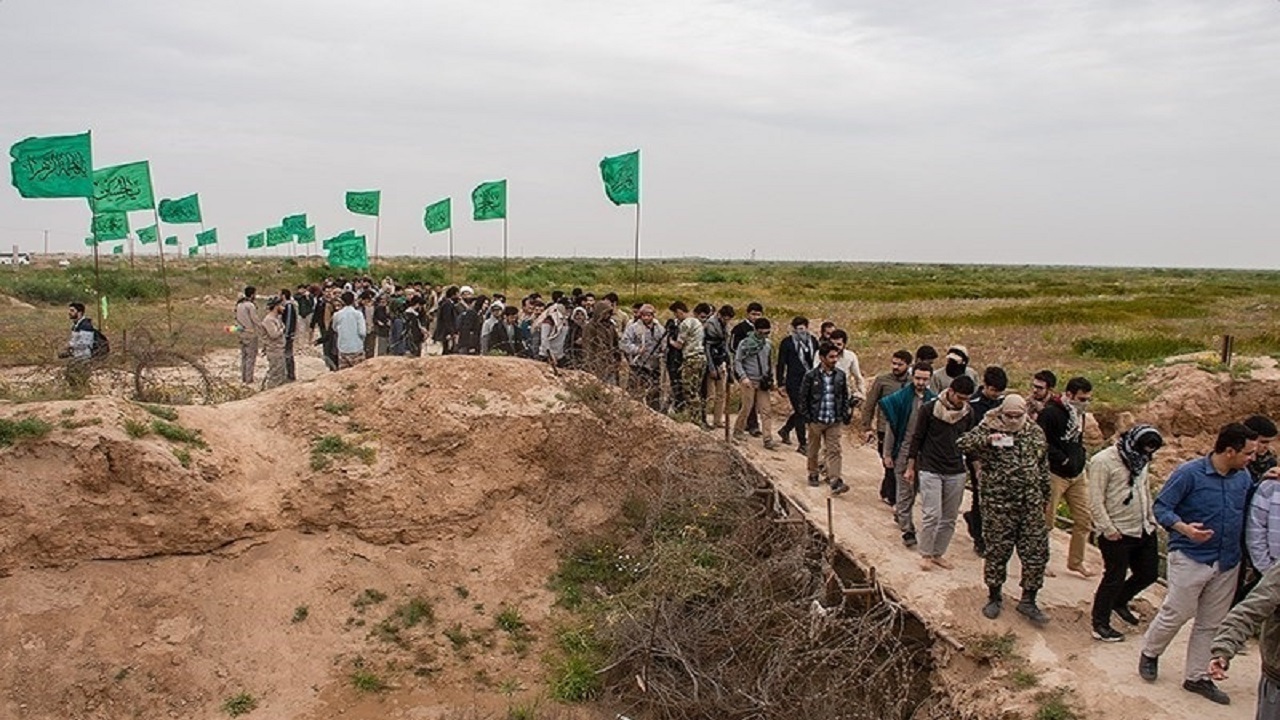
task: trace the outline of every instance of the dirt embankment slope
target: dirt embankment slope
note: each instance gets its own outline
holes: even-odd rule
[[[629,485],[652,481],[671,445],[713,442],[700,433],[607,397],[577,397],[592,391],[522,360],[438,358],[409,362],[399,358],[369,361],[358,368],[221,406],[180,408],[172,421],[155,417],[143,406],[106,398],[0,408],[0,418],[33,415],[55,426],[45,437],[0,449],[0,636],[14,640],[0,648],[0,718],[221,717],[224,700],[247,691],[267,717],[437,717],[447,708],[501,708],[539,695],[552,598],[545,585],[568,538],[597,530],[615,516]],[[495,627],[503,610],[514,611],[530,630],[531,640]],[[391,686],[393,692],[363,693],[354,687],[361,672]],[[607,422],[591,403],[625,411],[625,422]]]

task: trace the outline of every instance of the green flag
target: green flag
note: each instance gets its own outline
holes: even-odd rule
[[[128,236],[129,228],[127,214],[123,212],[94,213],[91,223],[91,231],[96,241],[101,242],[124,239]]]
[[[155,208],[148,161],[138,162],[98,169],[93,172],[94,193],[89,205],[96,213],[109,212],[123,212]]]
[[[217,228],[211,228],[195,235],[197,246],[203,246],[217,244]]]
[[[265,247],[265,232],[261,232],[253,234],[247,236],[247,247],[250,249],[256,249]]]
[[[203,220],[199,202],[198,194],[192,194],[178,199],[164,199],[159,202],[158,210],[160,219],[164,222],[175,224],[199,223]]]
[[[199,245],[194,245],[188,249],[188,256],[196,256],[199,251]]]
[[[112,248],[112,254],[117,254],[115,255],[123,254],[124,250],[124,245],[117,245]]]
[[[30,137],[15,144],[10,148],[12,183],[23,198],[93,197],[93,178],[90,134],[87,132],[79,135],[64,136]]]
[[[282,226],[270,227],[265,231],[266,239],[266,246],[273,247],[290,242],[292,238],[291,234]]]
[[[365,236],[349,236],[332,238],[328,250],[328,264],[333,267],[344,267],[358,269],[368,269],[369,265],[366,240]]]
[[[451,198],[445,198],[445,199],[427,206],[424,213],[424,224],[428,232],[433,233],[451,228]]]
[[[334,237],[322,241],[322,249],[328,250],[334,242],[347,238],[355,237],[356,234],[354,230],[347,230]]]
[[[615,205],[630,204],[639,204],[639,150],[628,153],[602,159],[599,164],[606,195]]]
[[[305,244],[314,243],[316,240],[316,230],[315,226],[309,226],[297,235],[296,243],[301,244]]]
[[[141,228],[137,230],[137,235],[141,243],[143,245],[156,243],[158,240],[158,228],[156,224],[148,227]]]
[[[165,238],[164,243],[165,246],[179,246],[179,240],[177,236],[169,236]]]
[[[97,243],[93,237],[84,237],[84,243],[86,247],[94,247]]]
[[[506,218],[507,204],[507,180],[502,180],[483,183],[475,188],[472,193],[473,211],[473,219],[477,221]]]
[[[304,214],[298,214],[283,218],[281,224],[291,235],[298,235],[304,233],[307,227],[307,216]]]
[[[380,215],[380,191],[375,189],[370,191],[347,191],[346,196],[346,208],[350,211],[357,214],[376,216]]]

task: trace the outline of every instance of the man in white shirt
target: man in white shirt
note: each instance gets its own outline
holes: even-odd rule
[[[367,328],[364,313],[355,307],[355,297],[353,291],[344,291],[340,297],[343,307],[333,314],[332,328],[337,338],[337,346],[339,358],[339,369],[352,367],[365,360],[364,347],[364,340],[367,334]]]

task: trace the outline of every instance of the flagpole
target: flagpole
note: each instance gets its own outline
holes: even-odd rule
[[[212,285],[208,260],[207,255],[207,251],[203,251],[202,253],[204,257],[206,276],[206,288],[210,290]],[[200,223],[201,233],[202,235],[206,231],[202,218]],[[197,250],[198,254],[201,254],[201,250],[199,244],[199,238],[197,238]]]
[[[506,214],[506,210],[504,207],[503,226],[503,250],[502,271],[503,293],[506,294],[508,289],[507,261],[508,251],[508,220]]]
[[[635,219],[634,255],[633,278],[633,295],[638,296],[638,279],[640,251],[640,202],[637,196]]]
[[[135,269],[134,255],[134,240],[131,234],[127,239],[129,246],[129,257],[130,269],[133,270]]]
[[[95,297],[95,303],[97,318],[100,329],[102,328],[101,303],[101,293],[98,240],[94,233],[93,252],[95,281],[94,285]]]
[[[448,230],[448,245],[449,267],[449,282],[451,286],[454,282],[454,242],[452,224],[451,218],[450,221],[450,226]]]
[[[379,206],[379,214],[375,216],[375,245],[374,262],[375,264],[379,263],[380,259],[379,249],[380,245],[380,203]]]
[[[162,281],[165,287],[166,309],[166,317],[167,327],[170,335],[172,335],[172,317],[171,294],[170,287],[167,278],[167,272],[163,249],[164,245],[164,239],[161,227],[160,219],[156,208],[153,204],[153,216],[156,224],[157,240],[159,248],[159,256]],[[95,245],[95,269],[97,254]]]

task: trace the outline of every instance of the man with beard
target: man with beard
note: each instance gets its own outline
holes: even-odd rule
[[[907,456],[911,438],[914,434],[924,405],[938,396],[928,389],[933,370],[927,363],[917,363],[911,369],[911,383],[881,400],[879,404],[886,421],[886,429],[881,458],[886,468],[893,468],[897,485],[895,511],[895,520],[901,532],[904,545],[909,548],[917,547],[917,539],[913,515],[917,487],[905,478],[908,460]]]
[[[441,354],[445,355],[453,353],[457,332],[456,328],[457,300],[460,290],[457,286],[450,286],[445,292],[444,296],[440,301],[435,313],[436,317],[434,325],[433,339],[442,345]]]
[[[1000,366],[989,366],[984,373],[982,385],[970,400],[974,423],[980,422],[989,411],[997,407],[1002,403],[1008,383],[1007,373]],[[980,475],[979,468],[971,460],[966,463],[971,480],[972,493],[970,510],[964,516],[968,532],[974,543],[975,552],[981,556],[984,551],[981,532]]]
[[[765,308],[760,302],[748,302],[745,319],[734,326],[729,337],[729,351],[731,356],[735,355],[739,344],[755,331],[754,323],[758,319],[764,318]],[[752,410],[747,416],[745,429],[748,433],[757,437],[760,433],[759,419],[756,411]]]
[[[1057,381],[1056,375],[1048,369],[1037,372],[1033,377],[1031,394],[1027,401],[1029,415],[1033,421],[1037,420],[1040,413],[1053,396]]]
[[[261,330],[261,324],[258,318],[255,302],[256,288],[252,286],[244,287],[244,293],[239,299],[235,307],[235,317],[240,346],[240,365],[243,385],[253,385],[256,360],[259,348],[259,334]]]
[[[969,359],[967,348],[962,345],[953,345],[947,349],[945,369],[935,373],[931,381],[930,389],[939,394],[945,389],[949,387],[952,380],[962,375],[967,375],[972,379],[975,386],[979,384],[980,380],[976,371],[969,367]]]
[[[1071,541],[1066,565],[1068,569],[1088,578],[1096,573],[1084,563],[1085,548],[1092,528],[1092,522],[1086,478],[1083,474],[1086,462],[1086,454],[1083,442],[1083,429],[1087,406],[1092,397],[1092,384],[1085,377],[1075,377],[1069,380],[1061,397],[1051,398],[1035,420],[1044,431],[1047,439],[1051,477],[1051,492],[1045,511],[1050,531],[1054,527],[1059,501],[1065,498],[1072,518]]]
[[[807,455],[808,484],[813,487],[819,487],[819,455],[823,455],[823,464],[829,473],[831,493],[837,495],[847,492],[849,488],[842,478],[842,465],[841,428],[850,422],[849,392],[845,372],[836,366],[841,352],[830,341],[819,344],[819,365],[806,373],[802,380],[799,409],[807,424],[811,442]]]
[[[665,340],[664,328],[655,321],[656,308],[649,304],[643,304],[637,309],[636,318],[625,328],[620,343],[620,348],[628,363],[628,386],[633,397],[640,397],[651,410],[660,410],[661,383],[661,365]]]
[[[793,429],[797,437],[797,452],[808,454],[805,420],[799,411],[801,404],[801,385],[805,374],[813,368],[817,355],[817,344],[808,329],[809,320],[802,316],[796,316],[791,322],[791,334],[782,340],[779,346],[777,362],[777,381],[780,393],[784,387],[792,409],[790,416],[778,433],[783,444],[791,444],[790,433]]]
[[[884,457],[885,437],[887,425],[884,414],[879,411],[880,401],[901,389],[909,380],[908,370],[912,360],[912,354],[903,348],[892,355],[890,371],[877,376],[869,388],[862,415],[862,425],[866,430],[865,443],[877,442],[877,456]],[[883,477],[879,493],[882,502],[892,507],[896,504],[896,479],[891,462],[885,464]]]
[[[983,533],[986,550],[984,557],[984,578],[988,591],[988,600],[981,613],[992,621],[1000,615],[1003,603],[1002,587],[1007,575],[1007,565],[1016,548],[1022,566],[1021,577],[1022,596],[1015,609],[1037,626],[1045,626],[1050,620],[1037,604],[1036,596],[1043,583],[1049,552],[1048,533],[1043,510],[1049,492],[1049,474],[1047,446],[1043,429],[1028,420],[1025,400],[1019,395],[1009,394],[999,408],[988,413],[980,423],[959,438],[957,445],[961,452],[981,463],[983,488],[981,502],[984,520]]]
[[[703,403],[699,392],[706,366],[705,338],[702,320],[690,313],[686,304],[681,301],[675,301],[669,307],[677,322],[675,339],[668,342],[670,348],[681,352],[681,362],[679,369],[680,386],[688,419],[692,422],[701,424],[704,417]]]
[[[954,566],[943,557],[951,541],[963,496],[966,477],[964,456],[956,446],[956,440],[974,424],[969,398],[974,391],[974,382],[966,375],[959,375],[939,397],[922,406],[907,452],[908,462],[903,474],[905,482],[916,487],[921,499],[922,519],[920,537],[921,569],[927,571],[937,568],[950,569]]]

